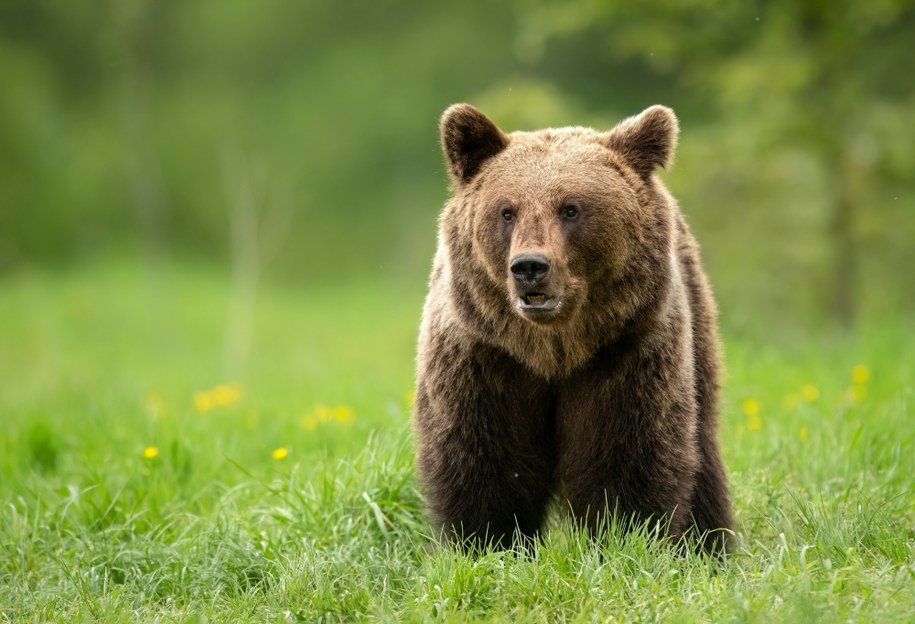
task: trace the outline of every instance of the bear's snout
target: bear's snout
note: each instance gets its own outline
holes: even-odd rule
[[[527,252],[516,255],[510,262],[509,267],[514,284],[514,293],[516,309],[521,315],[529,320],[541,323],[546,323],[555,320],[561,302],[562,288],[557,288],[556,279],[551,279],[551,262],[544,254]]]
[[[535,254],[527,253],[516,256],[510,263],[510,269],[516,281],[522,286],[529,288],[535,288],[543,283],[550,271],[550,263],[547,257],[542,254]]]

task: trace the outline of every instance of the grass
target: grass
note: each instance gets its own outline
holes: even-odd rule
[[[740,550],[721,564],[680,554],[642,532],[626,536],[612,526],[597,544],[558,519],[531,555],[509,551],[468,555],[431,547],[412,466],[409,400],[421,288],[372,283],[262,288],[248,326],[232,320],[245,317],[244,302],[233,297],[232,283],[221,274],[188,264],[152,272],[121,261],[60,273],[34,272],[3,276],[0,289],[0,622],[84,621],[233,622],[401,621],[684,622],[912,621],[915,617],[915,478],[912,327],[890,319],[843,338],[819,335],[779,348],[746,337],[727,340],[729,372],[721,431],[739,526]]]

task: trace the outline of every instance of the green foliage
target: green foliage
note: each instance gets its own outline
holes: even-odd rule
[[[734,328],[810,325],[831,311],[844,318],[856,311],[912,309],[914,296],[906,281],[912,259],[915,90],[906,75],[915,23],[912,5],[906,1],[733,3],[716,0],[633,2],[601,1],[432,4],[404,0],[343,6],[317,2],[129,2],[59,3],[13,0],[0,8],[0,230],[0,269],[71,262],[115,249],[140,249],[153,258],[192,254],[218,262],[236,262],[240,254],[258,258],[257,275],[324,281],[393,274],[413,284],[424,279],[434,243],[434,222],[447,185],[437,143],[436,119],[453,101],[474,101],[508,130],[567,124],[606,127],[656,101],[673,105],[682,119],[683,135],[676,166],[665,177],[698,232],[728,320]]]
[[[0,9],[0,67],[12,76],[14,87],[0,94],[1,205],[17,208],[0,212],[0,261],[9,266],[49,258],[65,259],[103,247],[141,244],[196,251],[225,259],[229,254],[230,208],[240,194],[239,181],[251,177],[250,199],[259,215],[291,214],[292,235],[271,250],[278,273],[327,277],[363,272],[367,263],[404,265],[412,277],[424,272],[432,244],[429,233],[445,189],[435,121],[446,105],[492,81],[505,65],[488,59],[491,54],[510,60],[497,46],[452,52],[472,35],[493,39],[507,16],[491,8],[492,22],[475,25],[468,5],[432,9],[421,4],[365,5],[356,10],[319,3],[256,5],[244,2],[194,3],[118,2],[60,9],[56,5],[14,1]],[[86,31],[99,33],[92,46],[73,49]],[[471,66],[488,68],[489,78],[461,72]]]
[[[497,551],[468,555],[433,546],[415,481],[408,418],[413,346],[422,291],[379,281],[297,290],[264,286],[252,306],[248,349],[230,348],[235,290],[222,273],[186,264],[166,266],[155,274],[129,256],[66,272],[31,271],[0,278],[0,377],[0,621],[328,622],[341,621],[677,621],[910,621],[915,613],[915,475],[912,419],[914,332],[898,319],[885,318],[844,339],[823,330],[788,348],[733,335],[726,340],[729,368],[722,417],[722,437],[735,503],[741,548],[724,562],[708,561],[653,539],[651,526],[627,535],[611,524],[597,543],[570,524],[558,508],[542,541],[530,551]]]

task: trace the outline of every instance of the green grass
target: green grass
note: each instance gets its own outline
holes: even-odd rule
[[[898,622],[915,620],[915,415],[913,409],[913,328],[888,318],[846,338],[810,335],[801,343],[776,348],[748,338],[727,340],[729,368],[721,435],[730,472],[740,539],[740,551],[721,563],[683,555],[642,533],[624,536],[613,526],[598,544],[557,518],[534,553],[489,552],[471,556],[431,547],[413,470],[408,404],[422,285],[361,284],[271,286],[262,288],[249,325],[233,302],[231,282],[220,273],[188,265],[151,272],[120,261],[62,273],[22,272],[0,279],[0,622],[144,621],[181,622],[449,621]],[[232,404],[198,412],[194,395],[230,383],[242,393]],[[854,387],[852,368],[866,364],[870,378]],[[289,449],[285,459],[273,459],[277,448]]]

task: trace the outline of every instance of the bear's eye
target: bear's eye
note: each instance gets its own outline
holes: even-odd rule
[[[509,208],[503,208],[501,212],[502,219],[506,222],[512,222],[514,219],[514,215],[513,211]]]
[[[567,220],[571,220],[576,219],[579,215],[580,210],[579,207],[573,204],[567,204],[562,207],[561,212],[562,217]]]

